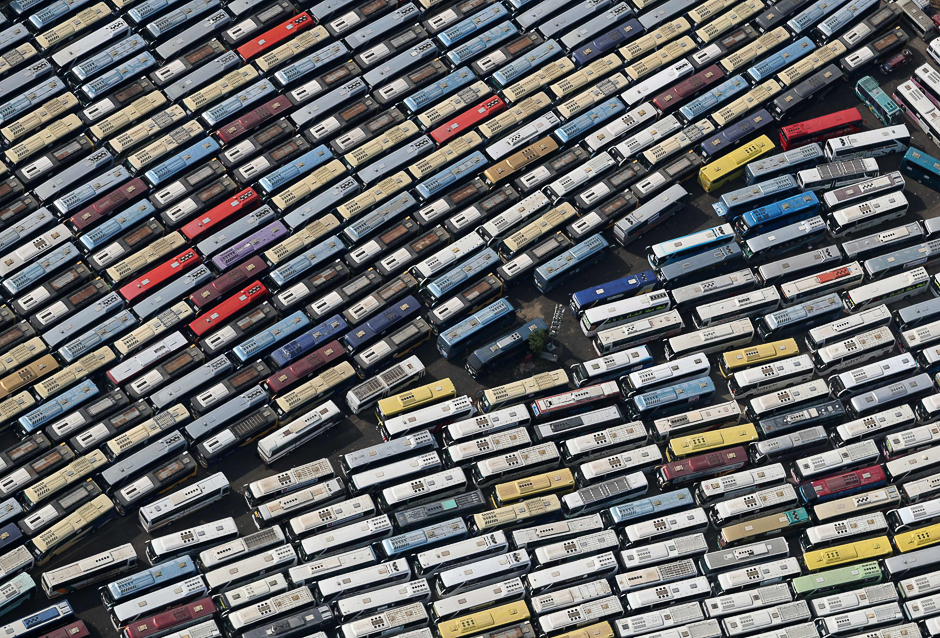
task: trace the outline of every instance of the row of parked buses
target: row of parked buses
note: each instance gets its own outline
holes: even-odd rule
[[[912,135],[939,141],[940,75],[928,62],[890,91],[866,74],[876,66],[891,73],[910,58],[904,46],[934,29],[926,1],[732,0],[441,0],[297,3],[292,0],[13,0],[0,8],[0,425],[18,439],[0,452],[0,623],[1,636],[164,638],[477,638],[817,638],[831,635],[906,638],[940,634],[936,419],[940,413],[933,377],[940,369],[940,305],[928,299],[939,224],[910,218],[909,183],[940,186],[936,154],[912,146]],[[548,327],[542,318],[521,320],[516,290],[564,300],[599,356],[465,394],[464,371],[485,383],[520,360]],[[834,96],[847,80],[884,127],[866,130],[860,110],[848,108],[801,121],[800,111]],[[714,225],[694,233],[672,232],[699,186],[716,196]],[[650,266],[602,277],[597,267],[641,240]],[[335,460],[320,458],[351,432],[350,415],[373,421],[382,440],[357,441]],[[245,450],[284,470],[238,487]],[[100,600],[112,627],[86,627],[78,590]],[[428,370],[430,347],[457,367],[449,379]],[[247,499],[244,520],[218,515],[239,490]],[[146,537],[126,537],[116,517],[135,517]],[[94,555],[79,544],[102,533],[115,541]],[[41,589],[47,601],[11,614]],[[665,227],[676,238],[643,241]]]

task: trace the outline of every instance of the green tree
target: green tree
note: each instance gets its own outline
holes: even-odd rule
[[[538,356],[543,352],[547,344],[548,331],[543,329],[542,330],[538,330],[530,334],[528,338],[528,342],[529,348],[533,355]]]

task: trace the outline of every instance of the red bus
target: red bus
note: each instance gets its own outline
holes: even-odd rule
[[[788,150],[857,132],[861,130],[863,121],[861,114],[855,107],[827,115],[782,127],[780,131],[780,141],[783,149]]]

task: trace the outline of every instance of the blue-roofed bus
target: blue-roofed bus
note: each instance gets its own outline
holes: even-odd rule
[[[440,333],[437,338],[437,349],[448,360],[455,358],[467,350],[471,345],[480,341],[490,333],[512,322],[514,317],[515,309],[507,299],[503,298],[496,301],[450,328]]]
[[[497,367],[509,360],[528,351],[528,337],[534,332],[548,329],[546,323],[539,317],[481,347],[473,351],[468,357],[465,368],[472,377],[476,378]]]
[[[609,303],[649,292],[658,286],[659,282],[653,270],[646,270],[576,292],[571,295],[569,304],[573,314],[578,318],[586,310],[600,304]]]

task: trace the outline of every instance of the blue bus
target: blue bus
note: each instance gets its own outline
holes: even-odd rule
[[[759,204],[781,197],[787,197],[799,191],[799,186],[796,179],[793,175],[784,175],[744,187],[719,196],[719,201],[712,205],[717,215],[726,219],[733,219],[744,212]]]
[[[635,519],[648,517],[681,508],[686,508],[692,500],[692,495],[687,487],[673,492],[668,492],[649,498],[638,499],[627,503],[609,508],[609,516],[615,525],[622,525]]]
[[[702,95],[694,99],[679,109],[680,115],[689,123],[716,110],[718,105],[728,101],[740,93],[747,92],[751,88],[745,78],[740,75],[735,75],[716,87],[707,91]]]
[[[409,295],[364,323],[347,332],[341,339],[348,352],[352,353],[373,340],[381,337],[389,330],[417,316],[422,307],[419,301],[414,296]]]
[[[300,330],[304,329],[312,322],[303,311],[297,311],[272,325],[263,329],[243,342],[233,348],[233,352],[243,364],[266,350],[283,341]]]
[[[891,126],[899,122],[902,116],[901,109],[885,92],[874,78],[870,76],[865,76],[856,83],[855,93],[878,119],[886,126]]]
[[[863,264],[866,280],[872,281],[920,266],[926,267],[935,264],[940,257],[940,239],[936,239],[867,259]]]
[[[327,319],[320,324],[305,332],[272,352],[271,359],[278,367],[283,368],[306,353],[315,349],[334,339],[338,339],[342,332],[348,329],[348,323],[338,314]]]
[[[659,267],[679,259],[683,256],[691,253],[703,251],[735,240],[732,224],[722,224],[717,226],[655,244],[647,248],[647,255],[650,265],[655,268]]]
[[[488,371],[504,363],[511,358],[528,351],[528,335],[540,330],[547,330],[547,326],[542,319],[536,318],[472,352],[468,358],[465,367],[471,377],[476,378]]]
[[[748,69],[747,73],[753,81],[759,83],[767,80],[785,67],[802,58],[814,50],[816,46],[810,38],[803,36],[783,49],[764,58],[759,62]]]
[[[456,322],[462,317],[483,307],[501,296],[503,289],[503,283],[498,277],[491,275],[486,275],[446,300],[431,308],[427,315],[427,320],[435,331],[439,333]]]
[[[686,411],[698,405],[710,402],[715,393],[715,386],[712,380],[706,376],[640,394],[631,398],[627,404],[631,420],[650,419],[657,418],[681,411]]]
[[[745,237],[770,231],[788,224],[804,220],[815,215],[819,208],[819,198],[811,191],[798,194],[760,207],[746,212],[734,221],[735,230],[741,237]]]
[[[754,140],[756,135],[768,128],[774,120],[766,109],[762,109],[746,117],[725,127],[700,143],[700,152],[704,161],[710,162],[742,143],[745,139]]]
[[[437,342],[437,350],[447,359],[451,359],[466,351],[472,344],[479,341],[489,333],[512,322],[515,309],[507,299],[503,298],[496,301],[462,321],[438,335]]]
[[[571,295],[569,304],[573,314],[578,318],[586,310],[600,304],[609,303],[649,292],[658,286],[659,282],[653,270],[647,270],[576,292]]]
[[[913,147],[909,147],[902,160],[900,168],[902,173],[910,176],[919,182],[935,190],[940,190],[940,160],[933,157],[920,150]]]

